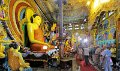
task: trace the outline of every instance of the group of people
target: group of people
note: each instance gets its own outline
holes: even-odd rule
[[[88,65],[90,64],[90,60],[93,64],[93,65],[97,66],[101,68],[101,70],[104,69],[104,71],[112,71],[112,68],[115,67],[116,61],[116,51],[115,44],[111,44],[111,46],[108,46],[104,45],[101,47],[97,46],[99,45],[90,47],[85,47],[81,48],[83,47],[78,47],[78,49],[79,59],[82,60],[84,59],[85,60],[85,64]]]
[[[93,61],[94,65],[96,65],[102,68],[106,71],[112,71],[112,68],[115,67],[116,61],[116,49],[115,44],[111,44],[111,46],[109,46],[103,45],[101,49],[99,46],[97,46],[93,48],[91,48],[91,60]]]

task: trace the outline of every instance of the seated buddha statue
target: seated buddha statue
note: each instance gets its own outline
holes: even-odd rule
[[[41,17],[36,14],[33,14],[33,16],[31,16],[30,21],[32,22],[27,23],[27,27],[28,37],[31,44],[30,45],[31,50],[37,52],[45,52],[49,50],[55,48],[53,47],[47,43],[44,42],[44,33],[42,29],[43,25],[42,27],[41,18]],[[45,48],[43,47],[46,46]]]

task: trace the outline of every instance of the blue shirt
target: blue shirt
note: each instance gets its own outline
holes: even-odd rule
[[[111,55],[112,55],[110,50],[109,49],[105,49],[102,53],[102,56],[109,57],[107,56],[111,57]]]

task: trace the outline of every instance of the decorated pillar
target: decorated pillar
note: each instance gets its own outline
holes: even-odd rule
[[[60,29],[59,30],[60,42],[60,55],[62,58],[63,53],[62,55],[63,51],[63,49],[62,45],[63,37],[62,39],[63,35],[63,11],[62,0],[57,1],[60,3],[58,3],[59,9],[59,23]]]

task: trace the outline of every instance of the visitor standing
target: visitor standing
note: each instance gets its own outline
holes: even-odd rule
[[[103,46],[103,50],[104,49],[102,53],[103,61],[103,63],[104,71],[112,71],[111,62],[112,64],[111,57],[111,51],[105,46]],[[109,48],[110,48],[110,47],[109,46]]]
[[[93,48],[92,46],[91,52],[93,64],[96,60],[95,59],[95,55],[96,47],[95,45]]]
[[[94,62],[95,60],[94,64],[97,65],[99,64],[100,60],[100,56],[101,48],[97,45],[96,47],[95,54],[94,60],[95,58]]]
[[[83,49],[82,48],[78,48],[78,52],[80,61],[83,60]]]
[[[89,56],[89,49],[90,48],[86,47],[84,49],[84,57],[86,65],[90,64],[89,63],[89,58],[88,60]]]
[[[113,63],[113,67],[115,67],[116,61],[116,49],[115,44],[112,44],[111,47],[110,52],[111,50],[112,56],[111,56]]]

